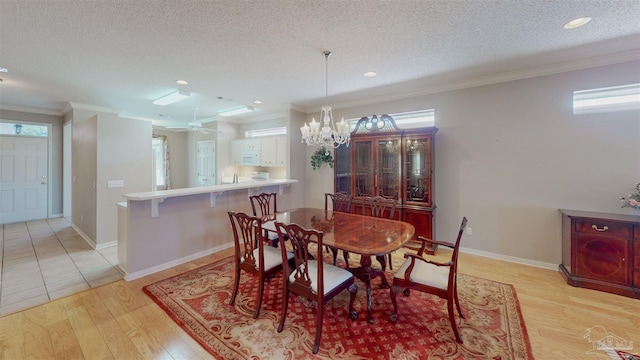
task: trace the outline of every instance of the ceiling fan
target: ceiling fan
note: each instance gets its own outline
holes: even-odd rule
[[[176,129],[175,132],[189,132],[196,131],[203,134],[209,134],[213,132],[219,132],[218,130],[205,128],[202,127],[202,120],[198,122],[196,116],[197,112],[197,108],[194,108],[194,112],[193,121],[189,122],[186,126],[166,126],[165,129]],[[215,120],[215,116],[211,118],[203,119],[211,121]]]

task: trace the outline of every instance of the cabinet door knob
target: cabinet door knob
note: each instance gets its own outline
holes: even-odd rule
[[[604,226],[603,228],[599,228],[595,225],[590,226],[596,231],[603,232],[608,230],[608,226]]]

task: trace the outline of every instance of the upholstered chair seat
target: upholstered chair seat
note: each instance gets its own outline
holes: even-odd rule
[[[340,267],[325,263],[323,264],[324,280],[324,292],[326,296],[329,292],[348,280],[353,277],[352,273]],[[314,294],[317,294],[318,290],[318,264],[317,260],[309,260],[308,263],[309,271],[308,271],[311,282],[311,288]],[[291,273],[289,279],[291,282],[295,282],[297,269]],[[304,263],[301,267],[302,271],[304,271]]]

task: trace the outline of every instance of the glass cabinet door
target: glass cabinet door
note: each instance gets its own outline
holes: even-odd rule
[[[430,184],[431,178],[431,150],[430,137],[409,137],[405,139],[405,176],[406,186],[405,201],[417,203],[428,206],[431,204]]]
[[[400,154],[401,148],[400,139],[396,139],[392,140],[378,141],[378,166],[376,170],[375,179],[377,191],[377,195],[389,198],[399,199],[399,186],[401,185],[399,178],[401,172],[400,167]]]
[[[335,149],[335,192],[339,192],[347,194],[351,194],[351,169],[350,152],[350,148],[342,145]]]
[[[354,196],[375,196],[374,185],[373,181],[374,177],[373,158],[373,153],[372,151],[373,145],[372,141],[359,141],[354,143],[355,147],[355,192]]]

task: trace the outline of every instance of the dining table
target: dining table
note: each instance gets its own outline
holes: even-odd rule
[[[304,228],[317,230],[323,232],[323,245],[339,249],[351,253],[360,255],[360,266],[348,269],[354,276],[364,282],[366,287],[367,299],[368,323],[375,324],[372,311],[372,293],[371,280],[381,277],[383,287],[390,287],[383,270],[372,267],[372,257],[384,256],[399,249],[413,237],[415,232],[414,226],[406,222],[329,210],[321,208],[296,208],[283,211],[279,211],[265,217],[262,228],[269,231],[275,231],[275,222],[290,224],[294,223]]]

